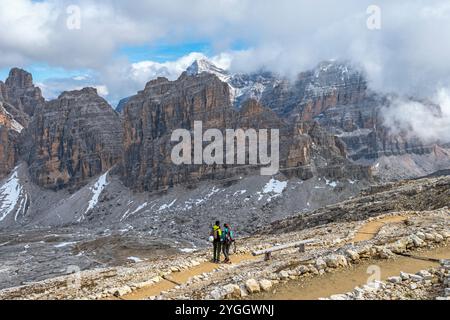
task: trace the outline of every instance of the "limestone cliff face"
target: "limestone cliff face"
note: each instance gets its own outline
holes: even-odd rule
[[[424,144],[420,139],[411,137],[404,134],[395,134],[388,128],[384,124],[383,112],[384,108],[389,108],[390,100],[386,97],[371,93],[361,102],[357,104],[339,105],[325,111],[319,116],[315,118],[321,125],[340,138],[346,145],[349,155],[353,160],[376,159],[382,156],[387,156],[409,154],[427,154],[433,152],[434,146]]]
[[[364,74],[356,68],[349,64],[331,61],[321,63],[314,69],[300,73],[294,81],[283,79],[265,90],[261,98],[261,103],[266,106],[277,112],[281,117],[293,119],[300,117],[304,120],[308,121],[318,116],[323,112],[338,105],[350,105],[362,102],[366,96],[367,84]]]
[[[178,129],[184,129],[193,130],[194,121],[202,121],[205,128],[226,128],[231,118],[232,111],[229,101],[230,96],[228,86],[216,77],[206,73],[196,76],[188,76],[185,72],[178,80],[171,82],[164,78],[159,78],[148,83],[145,89],[130,99],[123,111],[124,125],[124,140],[123,179],[126,185],[144,191],[158,190],[206,173],[209,169],[192,165],[180,167],[173,165],[171,158],[171,151],[174,144],[170,142],[172,131]]]
[[[7,97],[7,90],[6,86],[3,81],[0,81],[0,101],[5,101]]]
[[[35,108],[44,102],[39,88],[34,86],[31,75],[24,70],[16,69],[12,69],[5,83],[0,80],[0,175],[0,179],[6,177],[14,167],[19,159],[18,155],[18,151],[20,144],[20,134],[23,128],[27,126],[30,120],[30,116]],[[29,113],[25,112],[26,109]]]
[[[5,92],[2,94],[5,96],[5,100],[31,117],[37,108],[43,105],[45,101],[39,88],[34,85],[32,75],[26,71],[18,68],[12,68],[5,82]]]
[[[58,189],[65,187],[77,188],[82,185],[90,178],[108,170],[118,162],[121,156],[122,128],[119,116],[108,104],[105,100],[97,95],[96,89],[86,88],[79,91],[64,92],[55,100],[49,102],[37,109],[28,129],[24,132],[24,146],[22,150],[22,155],[29,165],[31,178],[39,185],[47,188]]]
[[[15,166],[17,159],[16,141],[18,140],[18,135],[14,132],[5,128],[5,127],[0,126],[0,179],[5,178],[11,171]]]
[[[278,129],[280,133],[280,167],[290,175],[298,175],[305,178],[310,178],[329,162],[335,162],[344,167],[349,164],[342,144],[334,137],[319,129],[317,123],[308,124],[300,119],[293,124],[281,118],[273,111],[263,106],[254,100],[249,100],[242,105],[240,111],[233,108],[228,85],[220,80],[216,75],[204,72],[200,74],[189,75],[185,73],[177,80],[172,82],[162,78],[149,82],[145,89],[130,99],[124,109],[124,140],[123,181],[129,187],[142,191],[154,191],[164,189],[179,183],[191,183],[203,179],[225,179],[245,172],[249,166],[228,165],[187,165],[177,166],[172,163],[171,152],[174,144],[169,141],[173,130],[182,128],[193,131],[194,121],[202,121],[203,129],[216,128],[223,132],[227,129]],[[367,170],[363,175],[369,176]]]
[[[18,159],[18,153],[17,153],[19,141],[19,135],[23,128],[21,124],[16,121],[12,115],[8,112],[4,106],[6,104],[0,100],[0,169],[0,179],[2,179],[8,175],[14,167]]]

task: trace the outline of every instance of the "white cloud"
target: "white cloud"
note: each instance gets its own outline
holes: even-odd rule
[[[384,120],[384,124],[393,132],[397,134],[405,134],[410,138],[418,138],[427,143],[432,143],[438,141],[446,143],[450,142],[450,91],[445,89],[440,89],[436,94],[431,101],[427,103],[396,98],[390,107],[384,109],[382,113]]]
[[[201,59],[207,59],[214,63],[218,67],[225,69],[229,69],[232,59],[231,54],[223,53],[219,55],[211,57],[208,57],[202,53],[193,52],[173,61],[168,61],[163,63],[159,63],[154,61],[143,61],[131,64],[131,74],[135,81],[145,82],[159,76],[166,77],[171,80],[175,80],[184,71],[195,61]]]
[[[85,87],[91,87],[96,88],[99,95],[105,98],[109,98],[110,92],[108,86],[103,84],[99,84],[100,80],[93,77],[89,75],[83,75],[79,76],[65,78],[51,78],[44,81],[35,84],[40,87],[45,98],[49,100],[56,99],[61,93],[65,91],[80,90]]]
[[[313,1],[301,0],[258,1],[248,0],[174,0],[163,2],[156,0],[129,1],[51,0],[35,2],[28,0],[0,0],[0,60],[0,67],[23,66],[37,62],[65,68],[86,68],[91,70],[98,83],[108,86],[110,95],[124,96],[138,90],[137,84],[141,85],[148,76],[167,73],[172,78],[186,63],[181,60],[164,63],[145,61],[131,65],[126,58],[118,56],[119,49],[126,46],[151,45],[161,41],[173,44],[199,41],[211,43],[214,55],[230,51],[232,44],[242,43],[245,50],[234,53],[231,68],[236,71],[250,71],[262,67],[289,75],[316,65],[319,61],[333,58],[351,60],[365,67],[368,72],[372,86],[377,89],[427,96],[435,91],[436,85],[450,87],[450,41],[450,6],[446,0],[396,0],[379,0],[376,4],[381,8],[382,28],[376,31],[368,30],[366,26],[366,8],[374,2],[370,0],[348,0],[340,3],[330,0]],[[69,30],[66,26],[67,15],[66,7],[73,4],[79,5],[81,10],[81,30]],[[137,80],[132,84],[125,83],[131,79]]]

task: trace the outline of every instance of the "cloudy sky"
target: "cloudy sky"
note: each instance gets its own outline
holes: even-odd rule
[[[143,88],[146,82],[159,74],[174,79],[196,58],[208,57],[218,64],[236,71],[250,71],[264,68],[288,75],[313,67],[322,60],[333,59],[350,60],[362,66],[367,72],[373,87],[380,90],[427,96],[433,94],[439,88],[450,88],[450,2],[445,0],[370,0],[344,0],[339,2],[328,0],[305,1],[301,0],[169,0],[165,1],[155,0],[126,1],[122,0],[40,0],[0,0],[0,79],[5,79],[10,68],[17,65],[33,73],[36,82],[42,87],[47,98],[55,97],[62,90],[93,86],[112,103]],[[373,11],[367,9],[374,5],[380,9],[380,20],[374,23]],[[373,28],[378,22],[381,28]]]

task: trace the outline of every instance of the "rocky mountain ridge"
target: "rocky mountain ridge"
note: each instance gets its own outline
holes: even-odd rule
[[[26,162],[27,175],[38,188],[67,191],[76,193],[102,184],[99,179],[107,174],[118,179],[127,192],[168,193],[178,185],[194,189],[204,181],[223,183],[259,175],[259,166],[195,165],[175,166],[170,159],[173,143],[169,139],[174,129],[192,130],[194,121],[202,121],[204,128],[234,129],[239,128],[280,129],[280,174],[275,177],[278,181],[297,179],[303,181],[323,179],[332,184],[337,181],[369,182],[374,172],[378,177],[391,170],[399,174],[396,178],[425,175],[448,167],[450,156],[444,146],[421,147],[419,143],[404,140],[403,146],[380,124],[380,105],[388,104],[388,99],[369,90],[364,75],[353,66],[334,61],[321,63],[316,69],[301,73],[294,84],[271,73],[262,72],[249,75],[230,73],[204,61],[197,61],[174,82],[160,77],[148,82],[144,89],[123,102],[123,112],[119,115],[91,88],[62,93],[56,100],[42,103],[39,90],[33,85],[31,75],[22,70],[13,69],[7,81],[0,84],[3,108],[0,157],[2,163],[0,177],[9,177],[20,162]],[[95,208],[72,210],[68,208],[68,221],[77,220],[95,212]],[[14,106],[10,97],[20,93],[25,97]],[[407,167],[414,162],[423,163],[422,167]],[[305,201],[296,210],[309,209]],[[256,95],[250,88],[261,88]],[[250,94],[236,95],[232,94],[245,91]],[[33,112],[24,112],[34,105]],[[131,212],[143,205],[143,200]],[[237,101],[236,97],[242,97],[245,101]]]

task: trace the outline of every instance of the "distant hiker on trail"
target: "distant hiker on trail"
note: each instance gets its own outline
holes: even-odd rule
[[[225,257],[224,263],[231,263],[229,256],[230,256],[230,249],[231,245],[234,241],[234,236],[229,224],[225,224],[222,233],[222,247],[223,253]]]
[[[216,221],[216,224],[213,226],[210,237],[210,240],[213,244],[213,263],[220,263],[220,256],[222,245],[222,231],[220,227],[220,221]]]

